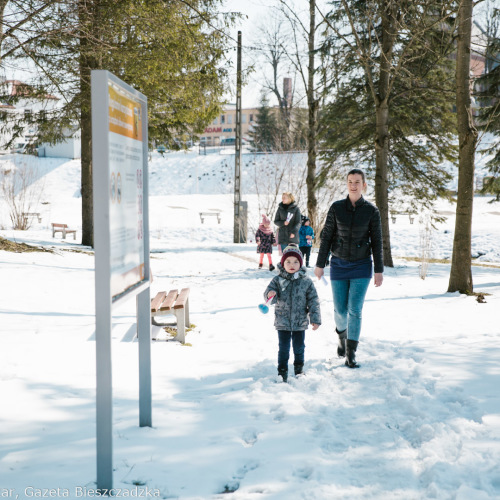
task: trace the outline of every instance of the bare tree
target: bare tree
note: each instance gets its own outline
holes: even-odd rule
[[[259,213],[265,213],[272,219],[276,211],[283,192],[293,192],[303,213],[305,208],[302,200],[306,199],[308,188],[306,181],[307,166],[304,161],[306,157],[305,153],[300,154],[292,152],[274,150],[269,154],[256,154],[252,162],[254,167],[253,174],[254,189],[257,196]],[[317,227],[314,232],[319,233],[330,206],[338,196],[345,183],[343,178],[341,179],[330,175],[317,190],[318,210]]]
[[[3,197],[9,211],[9,215],[13,229],[20,230],[28,230],[31,226],[32,218],[25,215],[28,213],[39,212],[40,201],[43,194],[43,184],[37,183],[39,176],[32,157],[22,155],[22,158],[17,158],[13,161],[3,162],[0,171],[0,186]]]
[[[283,19],[274,14],[270,19],[266,21],[258,28],[257,33],[258,41],[254,42],[252,49],[253,49],[257,59],[262,58],[267,66],[271,68],[270,74],[264,72],[259,75],[259,81],[262,85],[263,89],[273,94],[275,97],[279,107],[281,117],[288,132],[290,125],[290,116],[293,105],[293,96],[287,96],[282,85],[285,75],[289,75],[291,69],[286,59],[288,40],[288,33]]]
[[[307,196],[307,213],[311,221],[311,225],[317,232],[319,223],[318,214],[317,184],[318,128],[318,112],[320,100],[324,91],[317,86],[325,83],[324,77],[318,81],[316,77],[319,70],[316,66],[318,33],[324,23],[324,19],[317,20],[317,9],[316,0],[308,0],[308,12],[302,12],[291,3],[284,0],[280,0],[280,10],[290,27],[293,44],[292,50],[288,49],[285,53],[300,79],[305,92],[307,107],[307,162],[306,174]]]

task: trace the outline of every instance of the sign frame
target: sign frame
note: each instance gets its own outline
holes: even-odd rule
[[[148,140],[147,97],[106,70],[92,70],[91,76],[93,201],[94,221],[96,345],[96,416],[97,488],[102,491],[113,489],[112,402],[112,356],[111,341],[113,308],[127,299],[136,297],[137,332],[139,344],[139,425],[152,427],[151,351],[150,290],[150,265],[148,183]],[[143,197],[127,203],[128,211],[135,204],[139,221],[137,230],[142,232],[142,247],[131,238],[122,238],[120,248],[128,258],[139,259],[139,278],[132,282],[125,280],[125,288],[116,293],[116,284],[112,289],[112,283],[117,273],[112,264],[116,249],[117,234],[116,223],[112,218],[118,215],[124,226],[119,234],[127,233],[127,213],[112,207],[112,198],[115,194],[111,186],[111,146],[116,138],[138,151],[142,142],[142,155],[136,155],[128,162],[134,167],[142,166],[142,177],[140,185],[136,180],[135,191],[131,186],[131,173],[125,181],[130,183],[122,189],[130,198],[136,191]],[[130,114],[129,102],[136,104],[140,119],[135,118],[136,106],[132,110],[133,130],[138,139],[127,137],[117,138],[115,119],[110,118],[116,107],[115,102],[110,103],[110,95],[117,91],[123,98],[123,111]],[[121,185],[116,188],[122,197]]]

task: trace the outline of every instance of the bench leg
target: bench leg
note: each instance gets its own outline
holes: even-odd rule
[[[189,296],[186,301],[185,310],[185,324],[187,328],[190,328],[189,310]]]
[[[182,309],[176,309],[175,316],[176,314],[177,322],[177,331],[176,340],[178,340],[182,343],[185,343],[185,312],[184,308],[180,308]]]
[[[66,239],[66,231],[67,230],[63,229],[62,234],[62,238],[65,239]]]

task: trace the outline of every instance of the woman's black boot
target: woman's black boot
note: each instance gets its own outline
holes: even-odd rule
[[[304,364],[295,364],[294,362],[294,372],[296,376],[302,374],[303,374],[303,368]]]
[[[347,330],[340,332],[336,329],[336,332],[338,336],[338,342],[337,353],[340,358],[344,357],[346,352],[346,346]]]
[[[288,375],[288,370],[285,368],[278,368],[278,375],[282,377],[284,383],[285,382],[286,384]]]
[[[346,342],[346,356],[345,365],[349,367],[350,368],[358,368],[359,366],[356,361],[355,356],[358,344],[358,341],[347,339]]]

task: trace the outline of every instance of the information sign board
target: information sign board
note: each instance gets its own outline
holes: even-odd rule
[[[112,437],[112,310],[123,298],[136,296],[137,312],[137,330],[139,349],[139,426],[152,426],[151,353],[150,285],[148,200],[147,98],[106,70],[95,70],[91,74],[92,126],[92,158],[94,225],[96,333],[96,415],[97,487],[100,492],[110,491],[113,482]]]

